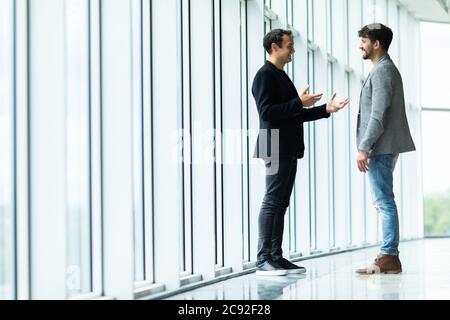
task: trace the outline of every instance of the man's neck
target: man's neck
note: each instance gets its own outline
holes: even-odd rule
[[[373,56],[371,60],[374,66],[375,65],[376,65],[381,59],[387,55],[387,52],[383,52]]]
[[[269,57],[268,61],[269,61],[279,69],[279,70],[284,71],[285,64],[281,62],[277,59],[274,57]]]

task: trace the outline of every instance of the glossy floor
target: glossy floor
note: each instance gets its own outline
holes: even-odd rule
[[[296,263],[307,268],[307,273],[303,275],[291,275],[279,277],[256,276],[254,273],[203,287],[167,298],[181,300],[201,299],[210,300],[214,299],[257,300],[301,300],[320,299],[324,300],[337,299],[365,299],[373,300],[384,299],[388,300],[409,299],[419,300],[426,299],[450,299],[450,239],[428,239],[401,243],[400,248],[400,256],[403,266],[403,273],[398,275],[384,275],[362,276],[355,274],[355,270],[371,263],[378,252],[378,248],[372,248],[303,261]]]

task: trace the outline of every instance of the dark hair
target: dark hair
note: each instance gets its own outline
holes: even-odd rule
[[[393,39],[393,34],[392,30],[388,27],[380,23],[370,24],[365,26],[360,30],[358,32],[358,36],[364,38],[369,38],[373,42],[378,40],[383,48],[388,51]]]
[[[272,52],[272,44],[274,43],[280,47],[281,49],[282,45],[282,39],[283,35],[285,35],[292,36],[292,32],[288,30],[279,29],[275,29],[266,34],[263,41],[264,48],[270,55]]]

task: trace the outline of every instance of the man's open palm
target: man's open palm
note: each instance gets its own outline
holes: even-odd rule
[[[312,106],[319,101],[320,101],[323,95],[324,94],[318,94],[310,95],[309,92],[309,85],[307,85],[300,95],[300,98],[304,107],[310,107]]]
[[[343,109],[348,105],[350,100],[348,99],[345,100],[340,102],[335,101],[336,95],[336,93],[335,92],[330,100],[331,101],[328,101],[326,109],[328,113],[334,113],[338,112]]]

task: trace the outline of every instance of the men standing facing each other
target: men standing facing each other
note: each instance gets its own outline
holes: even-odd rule
[[[399,154],[416,150],[411,136],[406,114],[404,94],[401,74],[389,56],[388,51],[393,38],[393,33],[391,29],[382,24],[376,23],[364,27],[357,33],[361,39],[360,48],[363,52],[363,59],[371,60],[374,65],[362,88],[357,130],[357,145],[358,149],[357,166],[360,172],[367,173],[369,180],[376,210],[381,215],[383,242],[380,252],[374,262],[369,267],[357,270],[358,274],[398,273],[402,272],[402,267],[399,257],[399,230],[398,213],[393,190],[393,174]]]
[[[264,38],[264,47],[268,54],[269,58],[255,76],[252,88],[260,120],[260,129],[254,157],[264,159],[266,168],[265,181],[265,193],[258,219],[258,232],[257,275],[285,275],[289,273],[302,273],[306,272],[305,268],[297,266],[283,257],[282,252],[282,244],[284,225],[284,215],[289,204],[297,169],[297,160],[303,158],[305,149],[304,142],[303,123],[330,117],[330,114],[339,111],[349,104],[349,99],[339,103],[335,101],[336,93],[325,105],[307,109],[312,106],[322,98],[323,94],[312,95],[308,93],[308,85],[300,95],[293,83],[285,72],[284,67],[291,62],[294,52],[294,40],[291,31],[276,29],[269,32]]]

